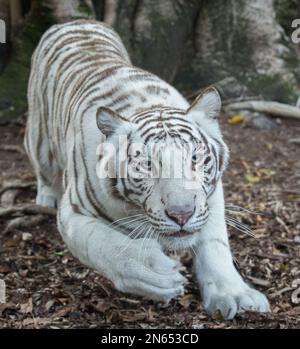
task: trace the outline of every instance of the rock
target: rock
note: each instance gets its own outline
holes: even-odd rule
[[[23,233],[22,236],[22,240],[24,241],[28,241],[32,240],[33,237],[31,233]]]
[[[300,243],[300,236],[296,236],[295,235],[294,240],[296,243]]]
[[[277,123],[271,119],[265,114],[257,112],[246,111],[242,111],[241,114],[245,117],[247,124],[247,126],[251,127],[255,129],[266,131],[274,129],[278,127]]]
[[[271,130],[275,128],[277,128],[278,125],[276,123],[266,116],[262,115],[263,116],[258,116],[254,117],[251,119],[249,124],[254,128],[261,130]]]
[[[232,76],[225,78],[215,83],[214,84],[214,85],[219,91],[223,99],[231,99],[240,98],[244,96],[249,96],[250,92],[246,86],[238,81],[237,79]]]

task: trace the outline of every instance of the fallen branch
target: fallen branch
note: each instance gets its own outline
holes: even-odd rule
[[[0,217],[8,217],[10,216],[23,214],[24,215],[28,214],[29,215],[45,215],[49,216],[56,217],[56,209],[52,208],[45,207],[38,205],[20,205],[22,206],[18,206],[7,208],[0,208]]]
[[[112,26],[114,23],[116,19],[117,9],[117,1],[115,0],[106,0],[104,6],[104,15],[103,22],[107,24]]]
[[[270,286],[270,281],[257,278],[249,276],[247,278],[254,284],[259,286],[263,286],[266,287]]]
[[[13,229],[19,229],[30,228],[37,225],[38,224],[45,220],[45,215],[37,214],[39,215],[31,216],[19,217],[15,218],[10,221],[5,229],[4,233],[6,233],[12,230]]]
[[[269,114],[274,116],[283,117],[293,118],[299,120],[300,120],[300,109],[294,106],[289,105],[277,102],[265,101],[259,101],[253,100],[251,101],[247,101],[232,103],[227,105],[225,109],[226,111],[239,110],[252,110],[258,112]]]
[[[23,148],[21,146],[17,145],[1,145],[0,147],[0,151],[15,152],[22,153],[20,154],[25,154],[25,152]]]
[[[21,189],[9,189],[11,190],[6,190],[1,196],[1,206],[6,207],[10,207],[14,205],[17,198],[21,191],[19,190]]]
[[[271,255],[258,253],[251,253],[249,254],[260,258],[268,259],[273,260],[289,259],[290,257],[289,255],[285,254],[278,254],[274,255],[276,254]]]
[[[296,138],[288,140],[288,143],[293,144],[299,144],[300,146],[300,138]]]
[[[259,96],[251,96],[247,97],[245,96],[241,96],[243,97],[233,98],[227,99],[222,102],[222,104],[224,107],[224,108],[228,106],[229,105],[237,103],[252,101],[256,100],[257,101],[262,101],[262,98]]]
[[[32,187],[36,187],[36,182],[30,182],[26,183],[10,183],[6,185],[0,189],[0,195],[1,195],[8,190],[26,189],[27,188]]]

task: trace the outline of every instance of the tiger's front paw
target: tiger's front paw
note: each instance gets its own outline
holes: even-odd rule
[[[120,291],[139,295],[156,301],[169,302],[171,299],[183,294],[186,281],[185,277],[180,272],[180,263],[165,255],[160,245],[154,240],[147,241],[148,250],[143,252],[143,239],[137,239],[130,244],[129,250],[126,251],[126,256],[121,255],[119,259],[117,272],[112,280],[116,288]]]
[[[208,292],[204,299],[204,307],[211,315],[215,315],[219,311],[224,319],[229,320],[234,318],[238,313],[242,313],[246,311],[263,312],[270,312],[270,308],[269,303],[265,295],[258,291],[245,284],[239,290],[235,291],[234,286],[230,292],[227,286],[225,291],[225,289],[219,288],[217,292],[210,293]]]

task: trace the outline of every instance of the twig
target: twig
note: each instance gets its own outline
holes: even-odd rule
[[[24,214],[35,215],[39,214],[42,215],[46,215],[56,217],[56,209],[52,208],[44,207],[39,205],[35,205],[31,204],[32,205],[24,205],[7,208],[0,209],[0,217],[12,216],[18,214]]]
[[[17,197],[20,193],[20,190],[18,189],[9,189],[11,190],[7,190],[1,195],[1,206],[5,207],[9,207],[14,205]]]
[[[0,195],[2,195],[5,191],[10,190],[21,189],[25,189],[31,187],[36,187],[36,182],[30,182],[26,183],[10,183],[0,189]]]
[[[40,223],[46,218],[45,215],[39,214],[40,215],[32,216],[18,217],[13,219],[10,221],[5,229],[4,233],[6,233],[14,229],[31,228],[29,227],[35,226]]]
[[[246,277],[250,280],[251,280],[252,283],[259,286],[263,286],[265,287],[270,286],[270,282],[267,280],[265,280],[249,276]]]
[[[297,195],[300,196],[300,191],[286,190],[281,191],[287,194],[293,195]]]
[[[290,257],[289,255],[285,254],[281,254],[271,255],[256,253],[250,253],[250,255],[256,256],[256,257],[269,259],[274,260],[289,259]]]
[[[288,140],[288,143],[293,144],[300,144],[300,138],[296,138]]]
[[[289,235],[291,235],[291,231],[290,230],[283,220],[279,217],[277,215],[276,220],[286,231]]]
[[[103,22],[107,24],[112,26],[114,23],[116,18],[117,2],[116,0],[107,0],[105,1],[104,10],[104,15]]]
[[[228,105],[237,103],[249,101],[253,101],[254,99],[259,101],[263,99],[259,96],[250,96],[248,97],[241,97],[228,99],[223,101],[222,104],[225,107],[229,106]]]
[[[300,109],[294,106],[289,105],[281,103],[269,101],[261,101],[253,100],[251,101],[247,101],[232,103],[227,105],[226,108],[227,111],[234,110],[253,110],[258,112],[265,113],[275,116],[292,118],[300,120]]]
[[[282,289],[275,292],[270,295],[271,298],[274,298],[282,294],[290,291],[294,289],[293,287],[286,287]]]
[[[0,151],[15,152],[22,153],[20,154],[25,154],[25,152],[23,148],[21,146],[17,145],[1,145],[0,147]]]

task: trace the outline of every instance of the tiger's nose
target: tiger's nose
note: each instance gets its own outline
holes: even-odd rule
[[[190,209],[185,209],[178,207],[175,207],[168,209],[165,211],[167,216],[172,220],[182,227],[186,224],[186,222],[190,219],[194,212],[194,210]]]

